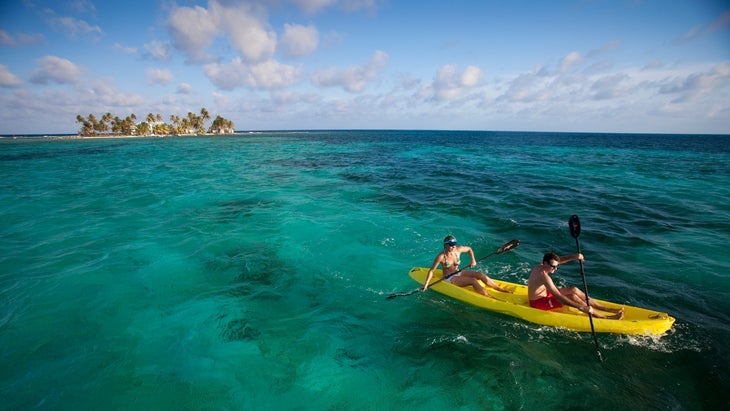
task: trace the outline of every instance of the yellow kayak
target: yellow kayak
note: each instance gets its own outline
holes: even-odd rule
[[[494,280],[501,287],[514,292],[513,294],[499,292],[493,289],[486,287],[489,293],[500,300],[486,297],[474,291],[472,287],[458,287],[446,281],[435,282],[443,276],[441,270],[436,270],[431,281],[433,285],[428,288],[456,299],[481,308],[519,318],[533,323],[584,332],[591,332],[589,317],[584,313],[574,308],[565,306],[560,308],[548,311],[537,309],[530,307],[527,295],[527,286],[498,280]],[[595,332],[640,335],[658,335],[663,334],[671,328],[675,319],[666,313],[595,299],[607,307],[624,307],[624,318],[620,320],[593,318]],[[409,276],[422,285],[425,281],[429,268],[417,267],[410,269]]]

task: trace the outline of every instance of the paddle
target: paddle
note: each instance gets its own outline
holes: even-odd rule
[[[520,244],[519,240],[513,239],[500,247],[494,252],[476,261],[478,263],[494,255],[501,254],[512,249],[516,247]],[[388,296],[387,299],[391,299],[402,296],[407,296],[424,290],[420,287],[416,289],[408,292],[395,293]],[[461,272],[464,269],[461,269],[444,277],[430,284],[432,286],[457,274]]]
[[[592,334],[599,359],[602,362],[603,361],[596,335],[593,323],[592,315],[590,312],[590,304],[586,279],[584,271],[583,261],[579,259],[580,270],[584,287],[584,291],[586,299],[586,303],[589,308],[588,313],[590,324]],[[577,215],[572,215],[569,220],[569,228],[572,236],[575,240],[578,254],[581,254],[580,244],[578,239],[581,227],[579,219]]]

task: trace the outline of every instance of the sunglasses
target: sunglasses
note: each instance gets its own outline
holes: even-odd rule
[[[550,267],[556,270],[558,269],[559,265],[555,264],[557,265],[550,265]]]

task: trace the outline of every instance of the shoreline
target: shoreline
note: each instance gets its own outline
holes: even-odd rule
[[[235,133],[223,134],[216,134],[212,133],[198,134],[174,135],[164,135],[160,136],[156,135],[112,135],[90,136],[68,135],[55,135],[51,134],[45,135],[6,135],[0,136],[0,140],[34,139],[78,140],[89,139],[112,139],[145,138],[159,138],[182,137],[218,136],[227,136],[249,134],[245,132],[233,132]]]
[[[76,134],[22,134],[18,135],[8,134],[0,134],[0,141],[7,140],[15,140],[19,139],[28,140],[61,139],[61,140],[94,139],[115,139],[138,138],[159,138],[182,137],[217,136],[234,136],[251,135],[271,133],[282,133],[293,134],[317,132],[363,131],[385,131],[450,132],[442,130],[351,130],[344,129],[342,130],[326,130],[314,129],[312,130],[266,130],[234,131],[233,133],[219,134],[212,133],[198,134],[170,135],[113,135],[91,136],[80,136]],[[588,132],[584,133],[568,132],[563,133],[559,132],[511,131],[485,131],[451,130],[451,132],[462,132],[520,134],[538,134],[549,135],[556,134],[618,137],[633,136],[660,137],[664,136],[685,137],[699,137],[730,138],[730,134],[685,134],[681,133],[673,134],[631,133],[620,133]]]

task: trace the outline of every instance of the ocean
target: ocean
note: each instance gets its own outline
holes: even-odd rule
[[[730,136],[365,130],[343,131],[262,132],[212,137],[75,139],[0,139],[0,409],[309,410],[717,410],[730,408],[730,252]],[[666,312],[677,319],[671,331],[660,337],[597,334],[604,362],[598,360],[592,335],[536,325],[465,304],[433,291],[387,300],[388,295],[419,287],[407,274],[412,267],[429,266],[449,233],[483,257],[511,239],[520,239],[520,247],[482,261],[477,268],[498,279],[522,283],[547,250],[570,255],[577,249],[566,222],[573,213],[581,217],[580,240],[589,292],[592,297]],[[554,276],[557,284],[582,286],[578,263],[566,263]]]

